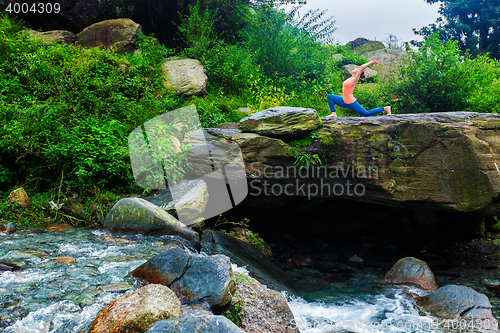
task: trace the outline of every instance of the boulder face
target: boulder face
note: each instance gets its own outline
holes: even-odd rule
[[[183,318],[158,321],[146,330],[145,333],[171,333],[190,332],[223,333],[245,333],[227,318],[223,316],[202,315],[200,316],[194,316]]]
[[[93,24],[87,27],[81,32],[76,35],[77,40],[82,46],[87,48],[96,47],[101,47],[110,48],[116,44],[116,52],[120,54],[124,54],[126,53],[133,54],[135,50],[135,45],[138,39],[138,35],[141,31],[141,26],[130,19],[115,19],[113,20],[108,20]]]
[[[294,135],[308,133],[316,129],[322,124],[316,110],[312,109],[293,107],[281,106],[264,110],[253,114],[241,120],[238,128],[244,132],[253,132],[262,135],[274,136],[287,135]]]
[[[199,61],[195,59],[166,59],[164,62],[162,67],[165,79],[166,79],[165,83],[166,87],[177,95],[190,96],[194,95],[199,96],[206,94],[207,88],[208,78],[203,67]]]
[[[250,197],[262,194],[269,196],[283,195],[309,197],[335,197],[421,210],[467,212],[483,215],[497,215],[500,211],[500,124],[500,115],[465,112],[444,112],[440,113],[392,115],[388,116],[323,118],[323,126],[317,130],[317,138],[308,146],[301,149],[305,153],[319,155],[322,164],[306,169],[295,165],[296,159],[290,152],[292,148],[284,141],[275,138],[272,142],[262,136],[243,137],[234,130],[218,130],[232,132],[228,137],[240,146],[245,162]],[[264,147],[265,153],[260,152],[260,142],[265,142],[273,147]]]
[[[129,294],[110,302],[101,312],[93,322],[88,332],[91,333],[101,333],[114,332],[118,333],[135,332],[142,332],[152,323],[156,321],[179,317],[181,312],[181,303],[174,293],[168,287],[157,284],[149,284]]]
[[[274,290],[270,290],[251,277],[237,278],[237,285],[235,294],[239,296],[233,298],[233,303],[239,300],[243,300],[242,306],[245,310],[245,314],[242,323],[246,333],[270,333],[274,332],[291,333],[299,333],[293,314],[286,301],[285,297],[280,293]]]
[[[161,254],[154,257],[130,273],[130,275],[144,281],[166,285],[170,288],[184,301],[202,301],[206,302],[213,307],[222,307],[226,305],[230,302],[235,289],[235,284],[230,260],[227,256],[221,255],[206,256],[195,254],[191,254],[177,247],[168,250]]]
[[[382,282],[390,284],[405,284],[416,285],[426,290],[435,291],[437,288],[434,275],[428,266],[424,261],[410,257],[403,258],[398,261],[385,276]]]
[[[191,242],[196,248],[199,238],[198,234],[187,227],[165,211],[159,207],[143,199],[137,198],[125,198],[118,201],[113,207],[106,217],[103,224],[104,228],[108,229],[112,231],[127,232],[161,233],[175,235],[182,237]]]
[[[417,305],[434,315],[442,318],[459,320],[462,319],[472,319],[476,320],[489,321],[489,327],[496,328],[495,331],[498,331],[498,323],[492,315],[491,305],[487,297],[483,294],[477,292],[469,287],[458,285],[447,285],[438,289],[432,293],[423,297],[417,298]],[[481,327],[487,327],[485,324]]]

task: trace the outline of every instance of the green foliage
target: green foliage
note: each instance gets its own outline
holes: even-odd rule
[[[235,301],[232,301],[228,306],[226,310],[223,314],[223,316],[224,316],[233,322],[236,326],[241,327],[242,325],[243,320],[245,316],[245,310],[242,305],[244,304],[244,300],[238,295],[234,294],[233,296],[239,300]]]
[[[56,183],[61,171],[65,171],[65,180],[71,187],[82,188],[90,186],[128,188],[134,187],[127,148],[126,135],[137,126],[154,117],[180,105],[179,98],[168,94],[164,86],[160,64],[162,59],[171,52],[161,46],[151,37],[140,36],[139,45],[143,52],[142,56],[118,55],[111,50],[99,49],[85,49],[75,45],[43,44],[39,38],[34,37],[22,30],[12,20],[2,17],[0,21],[0,47],[3,51],[0,55],[0,84],[2,91],[0,101],[0,154],[2,182],[10,185],[14,180],[29,183],[46,188]]]
[[[260,76],[259,68],[254,62],[252,54],[239,45],[231,45],[221,42],[215,45],[212,49],[208,50],[202,60],[207,71],[210,85],[216,89],[221,89],[226,92],[233,93],[245,92],[249,89],[253,78]]]
[[[216,43],[217,39],[214,27],[217,15],[217,10],[213,11],[207,8],[202,8],[199,2],[195,2],[197,4],[189,6],[189,14],[181,17],[181,24],[178,29],[181,36],[181,40],[186,46],[184,53],[187,57],[200,58]]]
[[[357,54],[353,52],[351,48],[344,46],[340,44],[331,45],[325,46],[331,56],[339,54],[343,56],[335,59],[334,60],[335,65],[340,68],[341,67],[348,64],[355,64],[360,65],[364,63],[368,62],[368,59]]]
[[[323,27],[319,21],[324,13],[312,12],[306,13],[302,19],[294,18],[296,11],[288,15],[282,11],[267,7],[256,10],[255,14],[251,19],[248,27],[241,33],[246,44],[246,48],[255,52],[255,60],[261,67],[264,73],[269,77],[276,75],[282,77],[293,76],[313,78],[317,77],[325,70],[325,64],[318,55],[321,50],[320,40],[329,38],[334,30],[333,26],[334,22],[328,19]]]
[[[295,159],[294,165],[298,165],[299,166],[308,168],[308,167],[316,165],[321,165],[322,163],[320,156],[317,154],[310,153],[304,152],[298,149],[294,149],[293,151],[293,155]]]
[[[338,145],[338,141],[333,137],[328,135],[321,135],[320,134],[319,139],[322,145],[327,146],[327,147],[334,146]]]
[[[396,108],[402,112],[429,112],[452,111],[464,111],[471,107],[469,103],[474,101],[473,95],[478,91],[484,91],[484,87],[489,86],[492,78],[499,70],[483,57],[476,59],[461,55],[456,42],[452,41],[442,43],[436,33],[428,38],[417,51],[410,51],[407,60],[407,66],[401,68],[399,80],[395,82],[390,82],[386,87],[390,95],[398,98]],[[482,68],[485,64],[487,68]]]
[[[441,41],[445,42],[451,40],[456,41],[461,51],[468,52],[473,55],[489,53],[491,57],[499,59],[500,55],[500,0],[424,0],[428,3],[440,3],[440,16],[435,23],[414,32],[419,35],[423,36],[427,39],[438,31]],[[414,42],[415,46],[420,44]]]
[[[308,146],[312,144],[312,139],[308,137],[302,139],[293,141],[288,144],[295,147],[304,147]]]

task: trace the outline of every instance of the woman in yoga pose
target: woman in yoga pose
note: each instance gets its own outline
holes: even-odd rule
[[[327,94],[327,100],[332,113],[326,118],[337,117],[335,105],[352,110],[364,116],[370,116],[376,114],[381,113],[385,111],[387,114],[391,114],[391,107],[389,106],[376,108],[368,111],[359,104],[353,94],[354,89],[364,70],[371,65],[378,64],[378,61],[372,61],[367,63],[360,66],[352,71],[352,76],[344,81],[342,90],[343,96],[339,96],[331,94]]]

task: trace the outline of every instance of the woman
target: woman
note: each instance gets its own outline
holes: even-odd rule
[[[359,104],[356,99],[353,95],[353,91],[356,85],[364,70],[371,65],[378,64],[378,61],[372,61],[367,63],[360,66],[352,71],[352,76],[343,82],[343,97],[331,94],[327,94],[327,99],[331,113],[327,118],[337,117],[335,105],[352,110],[364,116],[370,116],[376,114],[381,113],[385,111],[387,114],[391,114],[391,107],[389,106],[376,108],[368,111]]]

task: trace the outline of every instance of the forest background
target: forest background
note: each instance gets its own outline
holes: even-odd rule
[[[152,35],[140,35],[139,46],[143,55],[119,55],[108,49],[84,49],[77,45],[44,44],[27,32],[26,24],[14,17],[4,14],[0,15],[0,223],[39,224],[47,222],[69,222],[73,224],[93,224],[90,220],[83,221],[51,211],[49,202],[59,205],[71,197],[78,197],[87,213],[93,203],[104,207],[124,193],[142,193],[134,183],[127,146],[127,136],[136,127],[160,114],[195,103],[203,127],[215,127],[221,123],[238,121],[246,114],[238,110],[243,106],[255,112],[279,105],[315,108],[322,117],[330,114],[325,96],[330,93],[341,94],[342,66],[349,63],[360,64],[368,61],[347,47],[333,43],[335,28],[334,17],[326,18],[324,11],[311,11],[299,17],[295,9],[286,14],[270,1],[224,1],[212,0],[192,3],[184,14],[179,14],[172,38],[163,45]],[[394,113],[410,113],[463,111],[500,113],[500,70],[498,62],[500,39],[500,14],[500,0],[441,0],[440,20],[415,32],[425,37],[423,43],[403,44],[392,38],[387,41],[388,47],[406,49],[405,65],[372,84],[360,84],[356,89],[356,97],[368,109],[391,104]],[[163,58],[178,56],[199,59],[207,71],[209,82],[207,95],[184,100],[164,88],[161,67]],[[10,191],[20,186],[26,189],[32,201],[32,208],[28,211],[20,211],[15,204],[6,200]],[[357,116],[341,108],[339,115]],[[119,67],[125,63],[130,67],[125,73]],[[343,59],[335,58],[334,54],[343,54]]]

